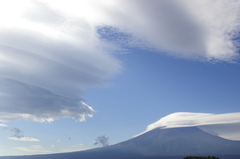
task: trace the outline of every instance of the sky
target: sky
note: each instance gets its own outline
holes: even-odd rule
[[[96,143],[96,139],[105,136],[108,140],[109,145],[117,143],[158,127],[165,128],[189,126],[197,126],[203,130],[222,137],[233,140],[240,140],[240,83],[239,46],[240,38],[240,1],[232,0],[164,0],[160,1],[156,0],[50,0],[0,0],[0,146],[0,156],[17,155],[42,154],[77,151],[102,146]]]

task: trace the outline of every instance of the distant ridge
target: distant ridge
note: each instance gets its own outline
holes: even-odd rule
[[[196,127],[182,127],[180,128],[175,128],[163,129],[157,128],[132,139],[107,147],[99,148],[83,151],[69,153],[65,153],[46,155],[21,156],[19,157],[0,157],[0,159],[182,159],[186,156],[216,156],[222,159],[240,159],[240,141],[235,141],[224,139],[220,137],[213,135],[203,131]]]

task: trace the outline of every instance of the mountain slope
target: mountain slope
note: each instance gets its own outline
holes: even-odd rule
[[[137,137],[113,146],[117,149],[120,149],[134,152],[140,154],[150,156],[148,155],[164,156],[187,155],[240,155],[240,141],[235,141],[224,139],[220,137],[212,135],[203,131],[196,127],[185,127],[183,128],[178,128],[160,129],[158,128],[141,135]]]
[[[74,159],[112,159],[110,158],[119,159],[125,158],[134,159],[156,158],[161,159],[181,159],[185,156],[216,156],[222,159],[240,159],[240,141],[235,141],[224,139],[220,137],[212,135],[203,131],[196,127],[185,127],[183,128],[176,128],[162,129],[158,128],[150,131],[146,133],[134,138],[111,146],[83,151],[70,153],[65,153],[59,154],[30,156],[14,157],[5,157],[0,159],[65,159],[69,158]]]

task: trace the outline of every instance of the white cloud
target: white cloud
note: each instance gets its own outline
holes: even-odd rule
[[[179,113],[174,113],[166,116],[162,118],[156,122],[152,124],[150,124],[147,128],[147,130],[151,130],[157,127],[169,128],[178,127],[196,126],[201,125],[219,124],[234,123],[240,123],[240,117],[239,119],[240,114],[239,112],[235,113],[217,114],[199,113],[181,112],[177,112]]]
[[[9,137],[8,139],[12,140],[25,141],[41,141],[39,139],[27,137]]]
[[[233,0],[227,1],[221,0],[217,2],[208,0],[199,1],[195,0],[166,0],[161,1],[153,0],[149,1],[141,0],[131,1],[120,1],[122,10],[119,7],[113,16],[118,16],[117,20],[111,23],[114,25],[119,26],[126,30],[130,33],[141,39],[143,39],[155,48],[159,50],[165,50],[176,56],[190,58],[209,60],[231,61],[236,59],[238,55],[236,46],[232,40],[235,36],[239,36],[238,32],[240,27],[239,18],[240,11],[239,10],[240,2]]]
[[[239,43],[235,38],[239,36],[239,30],[240,26],[239,19],[240,10],[239,12],[240,2],[235,0],[231,0],[227,1],[223,0],[216,1],[206,0],[199,1],[195,0],[164,0],[160,1],[156,0],[152,0],[148,1],[144,0],[134,0],[92,1],[80,1],[71,0],[71,4],[64,0],[57,4],[53,1],[49,2],[49,6],[74,16],[83,18],[84,19],[93,26],[111,26],[117,28],[118,31],[131,35],[141,41],[145,46],[152,47],[160,51],[166,51],[171,54],[179,57],[205,60],[230,61],[238,60],[239,55],[238,52]],[[82,10],[75,6],[81,6]]]
[[[94,112],[93,108],[87,105],[83,99],[79,97],[84,93],[84,87],[89,86],[101,86],[107,83],[106,79],[119,71],[121,67],[119,61],[114,58],[110,53],[106,51],[107,45],[100,41],[96,32],[96,28],[92,27],[91,24],[84,19],[67,14],[49,7],[48,4],[35,0],[32,1],[24,0],[20,2],[12,0],[0,1],[0,17],[1,21],[0,32],[0,76],[1,80],[0,89],[0,121],[10,121],[22,119],[37,121],[52,121],[57,118],[72,118],[83,122],[87,116],[92,116]]]
[[[240,114],[239,112],[233,113],[219,114],[199,113],[181,112],[177,112],[179,113],[174,113],[166,116],[155,122],[147,126],[147,130],[142,133],[144,133],[152,130],[156,128],[161,128],[165,129],[166,128],[187,127],[197,126],[202,129],[209,132],[215,133],[220,136],[226,138],[234,140],[239,140],[240,138],[240,129],[236,129],[235,127],[240,124],[240,117],[239,119]],[[228,126],[230,128],[227,130],[222,128]]]
[[[197,59],[226,61],[231,62],[238,59],[237,44],[233,39],[239,36],[239,13],[240,1],[232,0],[227,1],[223,0],[216,1],[204,0],[199,1],[195,0],[147,0],[94,0],[90,1],[86,0],[50,0],[24,0],[20,2],[16,0],[1,0],[0,5],[0,17],[1,21],[0,32],[0,78],[11,83],[8,87],[1,85],[0,94],[1,101],[0,105],[1,113],[0,121],[10,121],[17,120],[22,118],[35,121],[50,121],[62,117],[73,118],[83,122],[87,116],[92,116],[94,111],[80,97],[84,92],[84,88],[88,86],[101,86],[107,84],[107,79],[121,70],[121,63],[110,53],[115,50],[124,50],[121,45],[137,47],[141,44],[145,47],[154,48],[160,52],[165,51],[175,56]],[[99,34],[98,29],[103,27],[115,28],[114,32],[123,33],[130,36],[120,40],[119,44],[110,42],[102,37],[103,31]],[[14,86],[23,94],[13,94]],[[38,103],[31,101],[33,96],[37,97]],[[32,111],[36,107],[38,111]],[[17,98],[21,100],[12,100]],[[55,112],[53,108],[57,108]]]
[[[63,153],[74,152],[78,151],[82,151],[90,149],[93,149],[91,148],[82,148],[82,146],[78,146],[80,147],[78,148],[74,146],[73,148],[66,149],[62,149],[60,150],[62,154]]]
[[[52,151],[49,151],[45,149],[45,148],[40,145],[32,145],[29,147],[14,147],[13,149],[22,151],[27,152],[31,154],[45,154],[52,153]]]
[[[32,148],[35,149],[39,150],[44,149],[41,145],[31,145]]]
[[[231,124],[219,124],[209,125],[197,126],[204,131],[208,132],[215,135],[228,139],[233,140],[239,140],[240,142],[240,123],[235,123]]]
[[[15,128],[9,128],[10,131],[13,132],[13,135],[7,139],[13,140],[24,141],[41,141],[38,139],[29,137],[25,137],[23,131],[18,128],[14,127]]]
[[[0,117],[0,121],[12,121],[16,120],[23,119],[41,122],[47,121],[50,122],[57,118],[71,118],[75,119],[79,121],[84,121],[86,116],[91,117],[94,112],[93,108],[89,106],[80,98],[70,98],[63,96],[58,95],[54,93],[39,87],[31,86],[14,80],[6,79],[0,79],[0,90],[5,93],[5,96],[0,96],[0,110],[1,108]]]
[[[9,127],[5,124],[0,124],[0,127]]]

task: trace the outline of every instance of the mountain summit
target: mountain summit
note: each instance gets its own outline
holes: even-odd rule
[[[196,127],[182,127],[180,128],[175,128],[163,129],[157,128],[145,133],[139,136],[124,142],[114,145],[115,148],[133,152],[146,156],[167,156],[190,155],[240,155],[240,141],[235,141],[229,140],[207,133]]]

